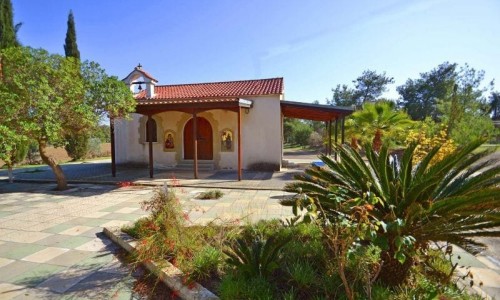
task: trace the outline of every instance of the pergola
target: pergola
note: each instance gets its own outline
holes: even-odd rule
[[[193,155],[194,171],[194,178],[198,179],[198,163],[197,126],[197,114],[208,110],[219,109],[233,111],[237,113],[237,123],[238,167],[237,165],[238,180],[242,181],[242,149],[241,145],[242,137],[241,123],[242,109],[251,109],[253,102],[249,100],[231,97],[233,98],[213,98],[191,99],[169,99],[165,100],[137,99],[136,113],[147,116],[149,127],[152,123],[151,120],[153,115],[164,112],[173,111],[183,112],[192,115],[193,121],[193,139],[194,151]],[[332,142],[331,138],[332,128],[332,122],[335,122],[334,133],[336,144],[338,141],[338,129],[339,122],[341,127],[341,142],[344,143],[344,125],[345,117],[353,112],[354,108],[332,106],[291,101],[280,101],[281,112],[284,117],[305,119],[325,122],[328,129],[328,133],[329,139],[327,147],[327,154],[331,156],[332,150]],[[111,147],[112,176],[116,178],[115,142],[114,123],[114,119],[110,117]],[[149,175],[152,179],[154,175],[153,156],[153,139],[148,136],[149,166]],[[152,132],[150,127],[148,133]]]
[[[342,107],[327,105],[315,104],[291,101],[281,101],[281,110],[284,117],[293,118],[304,119],[316,121],[324,121],[327,128],[328,134],[328,140],[326,152],[328,156],[332,154],[332,122],[334,122],[334,141],[336,145],[338,141],[339,122],[340,123],[341,139],[341,143],[344,143],[345,133],[344,127],[345,121],[345,117],[353,113],[354,108],[350,107]]]

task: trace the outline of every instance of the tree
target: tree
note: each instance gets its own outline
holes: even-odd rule
[[[14,25],[13,20],[13,9],[12,4],[10,0],[0,0],[0,49],[4,49],[9,47],[18,46],[20,45],[17,39],[17,35],[16,34],[20,27],[21,23]]]
[[[53,55],[44,50],[25,47],[6,48],[1,52],[3,77],[0,83],[0,96],[4,102],[0,109],[0,124],[12,130],[12,124],[17,124],[15,129],[23,135],[37,141],[42,160],[51,167],[55,174],[58,189],[65,189],[67,185],[63,171],[56,160],[47,153],[48,144],[59,146],[63,145],[65,135],[69,133],[75,134],[93,127],[99,120],[107,115],[114,117],[122,116],[134,110],[135,101],[128,88],[115,77],[108,76],[98,64],[93,62],[79,62],[73,58],[65,58],[59,55]]]
[[[87,155],[89,138],[89,133],[87,132],[81,131],[76,133],[68,133],[66,136],[66,143],[65,148],[69,156],[74,160],[78,160],[83,158]],[[68,17],[67,26],[67,30],[64,47],[66,57],[72,57],[76,59],[76,60],[80,60],[80,53],[78,49],[76,37],[76,32],[74,19],[73,12],[70,10]]]
[[[489,112],[491,115],[492,120],[500,120],[500,93],[496,92],[492,93],[491,94],[489,104],[490,104],[490,108]]]
[[[387,140],[398,136],[412,125],[412,121],[406,113],[402,111],[398,111],[394,102],[386,101],[382,101],[374,103],[366,103],[363,105],[363,109],[355,112],[351,115],[348,122],[346,123],[348,132],[352,137],[365,143],[372,142],[374,151],[379,151],[384,139]],[[353,147],[357,144],[355,141]],[[404,140],[404,136],[400,139]]]
[[[374,244],[382,249],[380,279],[385,283],[392,286],[400,284],[408,278],[409,271],[419,250],[428,248],[432,242],[449,242],[476,254],[484,245],[473,239],[482,236],[500,237],[500,209],[498,203],[500,192],[500,165],[494,161],[484,159],[490,152],[475,152],[484,140],[479,140],[455,151],[434,164],[430,164],[439,149],[435,148],[430,152],[417,164],[412,163],[416,145],[412,144],[404,152],[400,161],[390,160],[388,149],[384,147],[377,153],[367,144],[365,148],[367,163],[359,153],[347,145],[335,146],[340,159],[335,160],[325,155],[320,156],[326,167],[307,169],[305,174],[296,176],[297,182],[286,185],[285,190],[290,192],[303,193],[308,196],[308,202],[299,197],[293,206],[306,208],[310,217],[317,217],[326,226],[333,226],[347,216],[352,216],[350,221],[369,220],[370,225],[366,234],[358,236],[358,242],[362,244]]]
[[[13,169],[14,165],[23,161],[26,157],[29,144],[27,138],[19,133],[17,124],[10,119],[8,122],[8,127],[4,124],[0,124],[0,157],[5,163],[7,165],[9,177],[9,182],[13,183]],[[17,39],[17,32],[21,25],[21,23],[14,25],[13,22],[13,10],[11,0],[0,0],[0,50],[12,47],[16,47],[20,44]],[[0,62],[0,80],[4,77],[4,73],[1,67],[1,60]]]
[[[331,101],[326,100],[330,105],[345,106],[360,105],[366,102],[372,102],[377,100],[381,96],[383,92],[387,91],[387,85],[394,83],[394,79],[392,77],[388,77],[384,71],[380,75],[375,71],[369,70],[365,70],[357,79],[352,81],[354,84],[354,89],[350,88],[346,85],[337,85],[335,89],[332,89],[333,97]]]
[[[80,58],[80,53],[78,49],[76,36],[76,32],[74,19],[73,12],[70,10],[68,17],[67,26],[67,30],[64,47],[66,57],[73,57],[79,60]]]
[[[357,101],[354,96],[355,94],[355,90],[351,88],[350,88],[346,85],[339,85],[341,84],[337,85],[335,89],[331,89],[333,93],[332,100],[327,100],[327,103],[331,105],[340,106],[349,106],[358,105]]]

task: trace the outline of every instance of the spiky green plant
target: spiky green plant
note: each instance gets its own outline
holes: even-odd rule
[[[290,241],[290,238],[279,238],[275,236],[272,236],[266,239],[263,239],[259,237],[255,237],[252,241],[249,242],[244,239],[237,239],[230,249],[223,251],[228,256],[227,263],[236,267],[236,270],[242,275],[248,278],[257,277],[267,278],[279,265],[277,260],[281,249]]]
[[[427,247],[430,241],[445,241],[453,243],[475,253],[484,245],[475,241],[473,237],[484,236],[500,236],[500,175],[500,164],[493,159],[488,159],[488,152],[473,153],[483,141],[476,141],[454,152],[440,161],[431,165],[430,162],[440,148],[432,149],[416,166],[412,162],[416,145],[409,145],[400,160],[391,158],[385,146],[377,154],[370,145],[365,146],[367,163],[360,154],[347,145],[334,147],[340,160],[336,161],[326,156],[319,157],[327,165],[323,168],[310,168],[302,175],[296,177],[297,181],[286,186],[285,190],[305,194],[310,201],[302,201],[296,205],[308,208],[315,206],[321,207],[314,215],[329,222],[337,222],[339,214],[346,215],[355,215],[357,209],[369,215],[376,229],[370,242],[375,243],[383,249],[382,256],[383,264],[380,277],[388,285],[398,285],[404,281],[412,264],[416,250]],[[357,201],[355,206],[343,204],[352,202]],[[352,212],[343,211],[347,206]]]

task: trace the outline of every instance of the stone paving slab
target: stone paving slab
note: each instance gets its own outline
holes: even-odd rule
[[[132,298],[131,285],[134,277],[127,273],[115,256],[117,248],[102,232],[103,227],[121,226],[139,218],[145,214],[140,207],[140,202],[150,198],[153,192],[153,187],[124,187],[84,184],[74,185],[68,190],[62,192],[54,191],[54,184],[5,183],[0,181],[0,224],[0,299],[59,299]],[[220,200],[202,200],[195,198],[199,193],[208,189],[202,186],[192,187],[177,187],[176,192],[191,224],[205,224],[212,221],[235,222],[254,222],[261,219],[284,219],[292,216],[291,208],[279,205],[279,201],[292,195],[279,190],[267,189],[254,190],[248,189],[237,189],[233,184],[227,188],[219,188],[225,194]],[[464,259],[483,283],[483,290],[500,299],[500,284],[499,271],[491,266],[499,266],[494,262],[484,260],[488,257],[476,257],[463,253]]]
[[[132,294],[131,286],[133,279],[126,268],[118,261],[115,255],[118,247],[102,234],[102,228],[125,225],[145,215],[140,206],[140,202],[150,198],[154,190],[152,187],[137,187],[97,186],[88,184],[74,185],[68,190],[60,192],[53,190],[54,184],[5,183],[0,181],[0,253],[0,299],[54,299],[76,298],[91,299],[100,298],[105,299],[113,297],[130,299]],[[192,224],[204,224],[217,218],[227,220],[256,219],[269,214],[265,212],[267,204],[276,205],[278,200],[269,197],[285,194],[278,191],[265,191],[255,192],[247,190],[221,189],[226,196],[217,201],[196,199],[197,194],[208,189],[202,188],[178,188],[176,192]],[[291,214],[290,210],[278,210],[276,206],[273,210],[273,216],[283,218]]]

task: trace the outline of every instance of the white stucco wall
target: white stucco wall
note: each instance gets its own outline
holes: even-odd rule
[[[246,169],[253,164],[260,163],[267,163],[281,166],[282,151],[281,132],[281,119],[280,98],[277,96],[244,97],[253,101],[253,106],[247,113],[242,109],[242,136],[243,168]],[[158,142],[153,144],[153,157],[155,168],[171,168],[184,159],[183,138],[183,128],[192,115],[180,112],[166,112],[153,116],[157,124]],[[237,113],[225,110],[210,110],[197,115],[206,118],[212,126],[213,138],[213,159],[216,167],[220,169],[237,169]],[[143,164],[148,164],[148,145],[145,141],[145,122],[148,117],[133,113],[130,120],[117,120],[115,127],[116,149],[116,160],[118,164],[128,163]],[[228,129],[233,132],[234,151],[229,152],[221,152],[221,132]],[[173,131],[175,135],[174,140],[175,146],[174,150],[165,150],[163,146],[165,140],[164,131]]]
[[[281,131],[281,116],[280,99],[278,95],[273,96],[247,97],[244,99],[253,100],[253,105],[248,114],[243,113],[242,118],[243,127],[242,134],[243,168],[247,168],[253,164],[258,163],[271,163],[281,167],[282,152]]]

